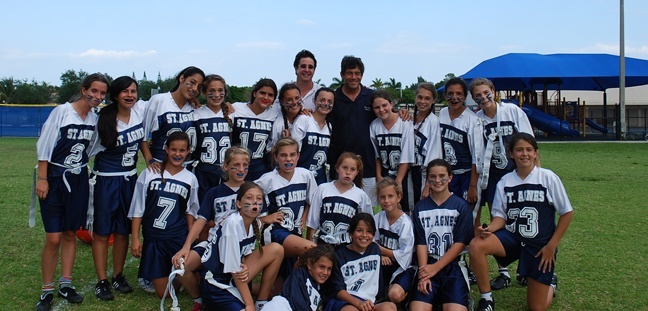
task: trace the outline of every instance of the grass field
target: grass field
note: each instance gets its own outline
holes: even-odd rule
[[[540,143],[540,153],[543,166],[556,172],[562,179],[575,210],[575,216],[570,228],[560,245],[556,270],[559,276],[559,289],[552,310],[648,310],[648,242],[644,237],[644,229],[648,227],[648,217],[645,212],[648,207],[648,195],[646,179],[648,175],[648,143]],[[2,234],[0,238],[0,275],[4,276],[0,281],[0,310],[33,310],[41,287],[40,257],[45,235],[39,213],[35,229],[27,226],[33,168],[36,163],[35,139],[0,138],[1,169],[0,174],[0,202]],[[159,310],[159,299],[136,288],[135,292],[127,295],[116,294],[115,301],[101,302],[94,297],[93,291],[96,280],[90,246],[79,242],[73,283],[87,298],[81,305],[70,305],[55,297],[54,310]],[[514,283],[510,288],[493,293],[499,310],[524,310],[526,290]],[[128,255],[125,274],[135,286],[138,261]],[[189,296],[182,294],[180,298],[183,311],[191,308]]]

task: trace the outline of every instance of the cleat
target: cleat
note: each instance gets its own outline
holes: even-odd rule
[[[84,298],[84,297],[76,292],[76,290],[74,286],[69,285],[67,286],[62,286],[64,287],[59,286],[58,295],[60,298],[64,298],[65,299],[70,303],[79,303],[83,302]]]
[[[494,301],[490,301],[482,298],[478,303],[477,311],[494,311],[495,309],[494,304],[495,306]]]
[[[554,299],[556,296],[557,289],[558,283],[558,279],[556,274],[554,273],[552,277],[552,279],[550,285],[554,290],[553,295]]]
[[[124,294],[132,292],[133,290],[132,286],[128,283],[126,279],[123,275],[122,273],[121,273],[116,276],[112,278],[112,287],[117,291]]]
[[[44,293],[40,295],[40,299],[36,306],[36,310],[39,311],[50,311],[52,302],[54,296],[53,292],[47,292],[49,293]]]
[[[95,295],[99,300],[108,301],[113,300],[114,296],[111,290],[111,287],[107,279],[104,279],[97,283],[95,287]]]
[[[148,293],[156,293],[155,289],[151,280],[148,280],[143,278],[139,278],[138,280],[138,284],[142,290],[143,290]]]
[[[516,274],[516,280],[519,285],[523,286],[527,286],[528,281],[527,280],[526,276],[520,275],[521,274]]]
[[[510,284],[511,279],[505,275],[503,274],[499,274],[496,278],[491,281],[490,285],[493,291],[494,290],[500,290],[509,286]]]
[[[476,284],[476,277],[473,271],[469,269],[468,270],[468,277],[470,285],[472,285]]]

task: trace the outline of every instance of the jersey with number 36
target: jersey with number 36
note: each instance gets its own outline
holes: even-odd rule
[[[506,229],[522,242],[542,248],[552,237],[556,227],[555,220],[555,213],[562,215],[573,210],[572,206],[560,178],[550,170],[535,167],[529,175],[522,181],[515,171],[509,173],[502,178],[498,184],[493,203],[492,213],[493,217],[499,217],[506,220]]]
[[[142,229],[143,237],[151,241],[186,237],[188,229],[186,214],[196,217],[199,206],[197,195],[198,183],[195,175],[186,169],[185,169],[174,175],[164,170],[164,182],[160,174],[145,170],[141,173],[137,181],[128,217],[132,219],[136,217],[142,218]]]

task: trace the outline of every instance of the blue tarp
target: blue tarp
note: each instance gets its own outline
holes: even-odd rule
[[[530,53],[510,53],[484,61],[460,77],[468,83],[475,78],[488,78],[493,82],[497,90],[543,90],[545,83],[549,89],[603,91],[607,89],[619,87],[620,57],[608,54],[557,54],[545,55]],[[648,84],[648,60],[625,57],[626,69],[625,86],[630,87]]]
[[[0,137],[39,137],[42,126],[55,106],[46,105],[40,106],[29,106],[13,105],[11,106],[0,106]]]

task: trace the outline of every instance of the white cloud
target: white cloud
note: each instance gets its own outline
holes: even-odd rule
[[[311,20],[307,19],[300,19],[295,22],[298,25],[303,25],[308,26],[315,25],[315,22]]]
[[[87,57],[98,58],[132,58],[148,56],[154,55],[158,54],[156,50],[141,51],[128,50],[124,51],[106,50],[93,49],[89,49],[80,53],[72,53],[71,55],[74,57],[78,57],[83,58]]]
[[[274,50],[283,49],[285,48],[284,44],[277,42],[246,42],[244,43],[240,43],[236,44],[237,49],[238,48],[249,49],[270,49]]]

